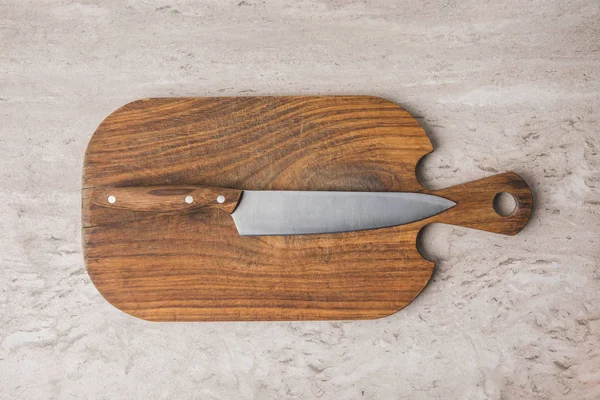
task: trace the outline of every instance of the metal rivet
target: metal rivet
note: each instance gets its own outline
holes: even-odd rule
[[[225,197],[223,195],[219,195],[217,198],[217,202],[222,204],[223,203],[225,202]]]
[[[185,201],[187,204],[191,204],[193,201],[193,197],[191,196],[187,196],[185,197]]]
[[[111,196],[108,196],[107,200],[110,204],[114,204],[116,201],[116,197],[113,195],[109,195]]]

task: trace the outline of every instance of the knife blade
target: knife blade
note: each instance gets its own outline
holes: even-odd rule
[[[342,192],[320,191],[244,191],[235,211],[231,214],[240,235],[286,235],[334,233],[381,228],[406,224],[430,217],[453,207],[456,203],[441,197],[426,194],[397,192]]]

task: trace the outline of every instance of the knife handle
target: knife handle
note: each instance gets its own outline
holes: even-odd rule
[[[524,228],[531,215],[533,204],[533,197],[532,192],[525,180],[515,173],[507,172],[448,188],[434,191],[426,190],[425,193],[436,195],[454,201],[457,205],[446,211],[426,220],[427,223],[436,222],[451,224],[508,235],[515,235]],[[502,215],[495,209],[494,204],[497,196],[502,193],[508,193],[514,199],[515,209],[507,215]]]
[[[242,190],[214,187],[190,186],[142,186],[140,187],[117,187],[104,189],[92,200],[95,205],[104,207],[137,211],[156,212],[189,211],[204,207],[219,208],[229,213],[233,212],[239,201]]]

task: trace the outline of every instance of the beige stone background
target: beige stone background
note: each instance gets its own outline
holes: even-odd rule
[[[0,398],[5,399],[560,399],[599,399],[600,387],[600,3],[596,0],[534,1],[393,1],[172,0],[150,1],[0,0]],[[440,225],[429,227],[423,241],[427,254],[439,261],[432,282],[413,304],[393,316],[376,321],[249,323],[150,323],[125,315],[108,304],[94,288],[83,265],[80,236],[80,183],[83,153],[90,137],[101,120],[119,106],[139,97],[167,96],[264,95],[269,94],[367,94],[383,96],[408,108],[422,122],[437,150],[423,161],[419,176],[427,186],[439,188],[510,170],[523,175],[536,191],[536,210],[528,227],[514,238]]]

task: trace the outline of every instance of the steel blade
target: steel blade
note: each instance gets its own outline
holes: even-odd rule
[[[320,191],[244,191],[239,204],[232,215],[240,235],[284,235],[332,233],[389,227],[413,222],[433,216],[456,205],[453,201],[438,196],[416,193],[394,192],[342,192]]]

